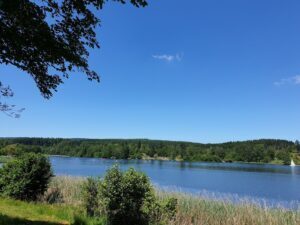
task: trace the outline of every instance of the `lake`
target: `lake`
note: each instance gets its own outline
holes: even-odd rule
[[[184,162],[149,160],[113,160],[107,159],[85,158],[67,157],[51,156],[50,158],[54,171],[55,175],[88,176],[102,176],[108,168],[117,163],[119,164],[122,169],[133,167],[140,171],[145,172],[150,178],[153,184],[161,188],[174,191],[180,191],[208,197],[232,199],[251,199],[257,202],[263,201],[270,205],[279,205],[293,207],[293,205],[299,206],[300,198],[300,166],[293,167],[277,165],[263,164],[227,163]]]

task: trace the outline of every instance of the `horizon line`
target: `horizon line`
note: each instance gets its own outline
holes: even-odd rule
[[[188,143],[199,144],[208,144],[206,145],[212,144],[210,145],[217,144],[235,143],[242,142],[259,141],[268,140],[278,141],[282,141],[293,142],[294,143],[298,140],[292,140],[276,138],[262,138],[250,139],[238,140],[219,142],[199,142],[191,141],[163,139],[140,138],[90,138],[70,137],[36,137],[38,136],[33,137],[19,136],[18,137],[14,136],[15,137],[0,137],[0,139],[9,139],[26,138],[31,139],[29,138],[52,139],[60,139],[87,140],[137,140],[156,141],[176,142]]]

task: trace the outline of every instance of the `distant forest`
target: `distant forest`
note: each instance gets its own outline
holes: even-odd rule
[[[265,139],[248,141],[232,142],[217,144],[205,144],[176,141],[168,141],[141,139],[73,139],[51,138],[0,138],[0,155],[17,155],[26,152],[37,152],[52,155],[61,155],[83,157],[112,158],[119,159],[163,159],[193,161],[226,162],[250,162],[263,163],[290,164],[292,158],[298,164],[300,164],[300,146],[299,141],[294,142],[290,141],[282,140]]]

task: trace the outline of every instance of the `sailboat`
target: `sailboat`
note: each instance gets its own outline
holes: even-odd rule
[[[291,161],[290,167],[291,166],[292,167],[296,166],[292,158]]]

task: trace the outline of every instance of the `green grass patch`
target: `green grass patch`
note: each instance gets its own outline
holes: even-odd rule
[[[11,160],[13,158],[9,156],[0,156],[0,163],[5,163]]]
[[[0,225],[8,224],[7,221],[17,221],[10,224],[21,224],[26,221],[28,222],[25,224],[71,224],[73,221],[73,216],[75,208],[67,206],[57,205],[51,205],[43,203],[30,203],[8,199],[0,199]]]
[[[31,203],[25,202],[9,199],[0,198],[0,225],[102,225],[104,220],[102,219],[98,219],[86,218],[81,211],[80,208],[72,206],[55,204],[52,205],[44,203]]]

